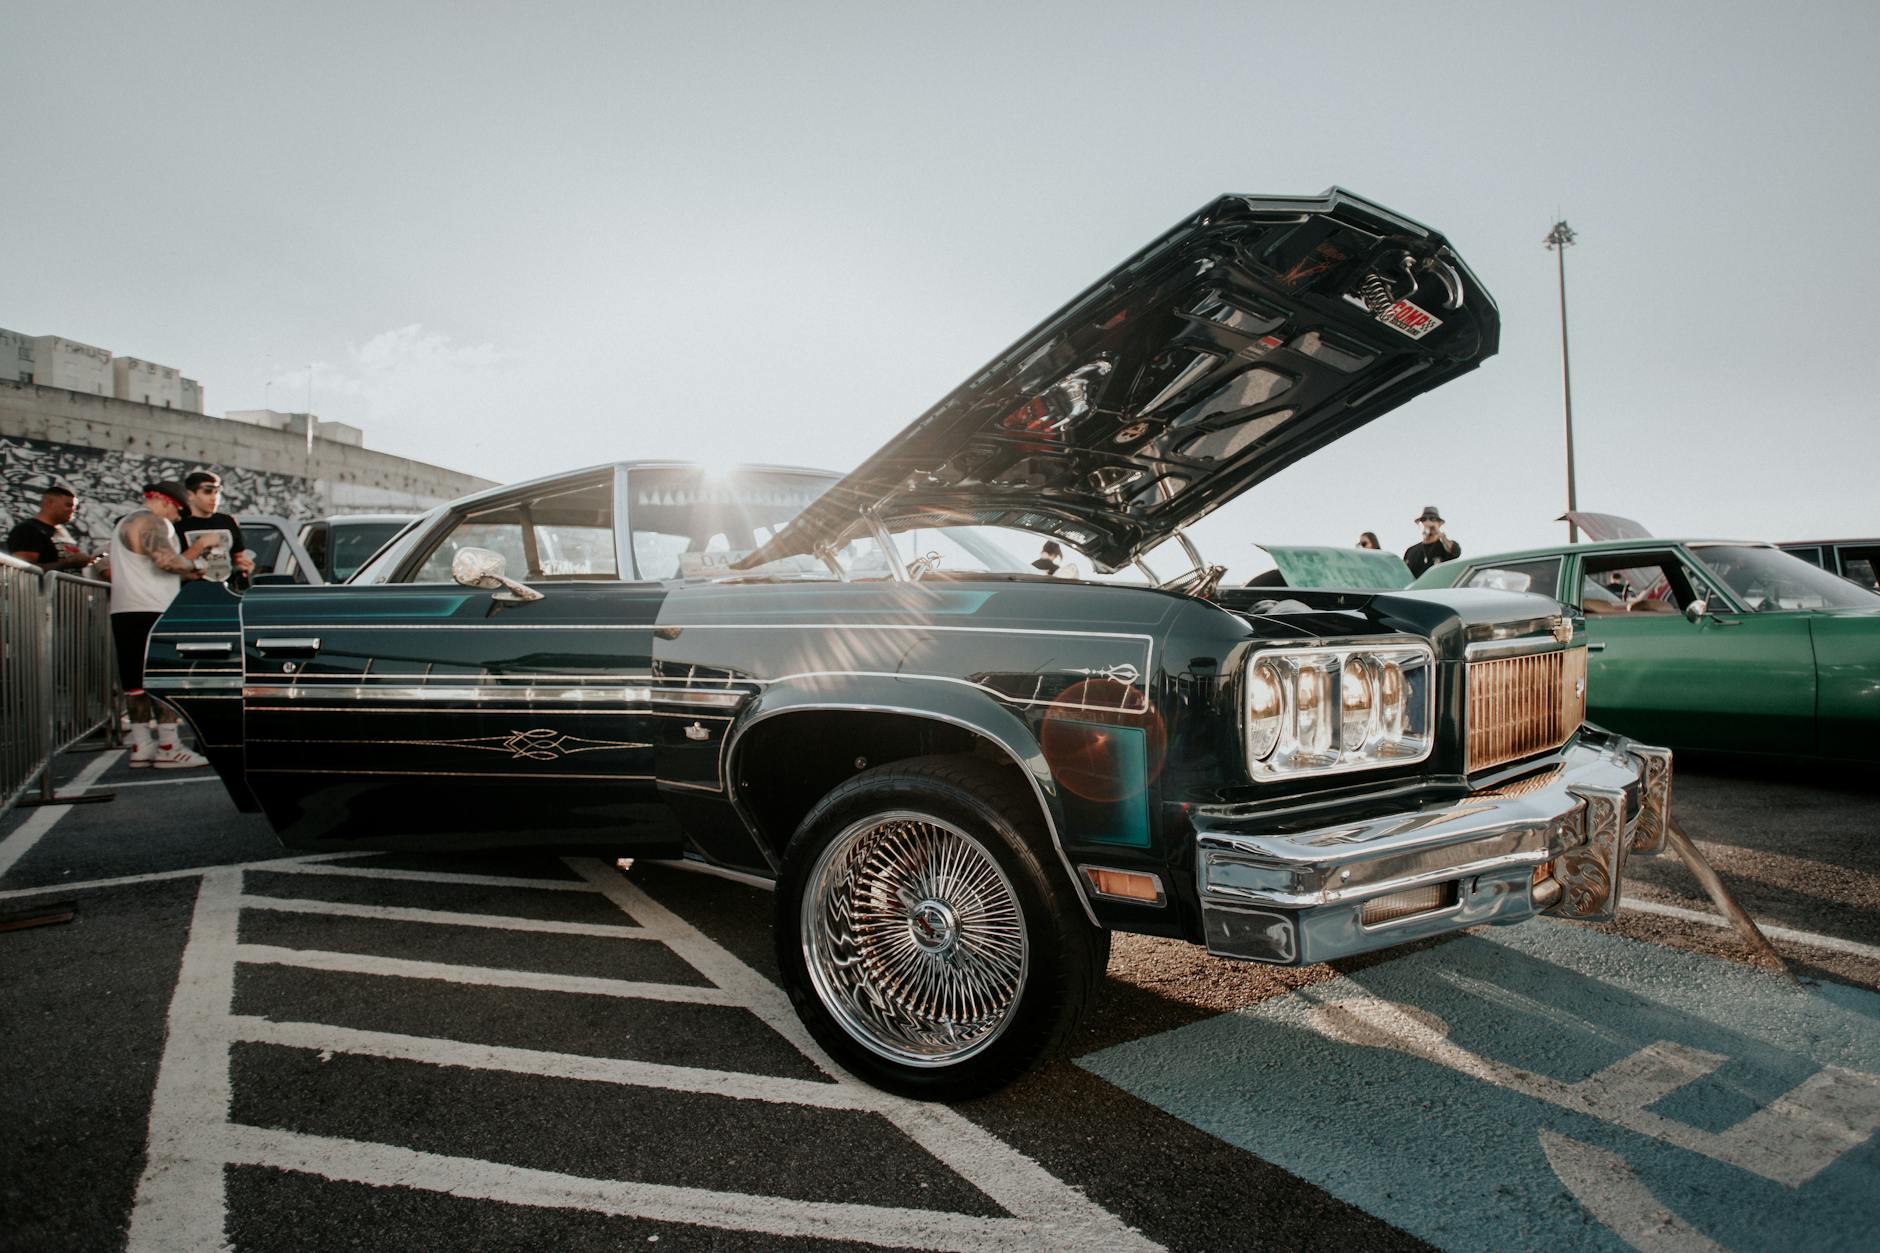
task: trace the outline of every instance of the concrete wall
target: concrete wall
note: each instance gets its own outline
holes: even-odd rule
[[[37,336],[34,340],[34,381],[38,385],[106,397],[115,395],[110,351],[57,336]]]
[[[118,509],[134,506],[142,482],[168,477],[178,479],[194,468],[214,468],[224,475],[230,511],[280,513],[297,520],[337,512],[416,511],[491,485],[491,481],[356,446],[315,439],[311,482],[304,435],[61,389],[0,379],[0,533],[37,510],[40,494],[53,476],[68,479],[81,495],[80,533],[84,542],[103,543]]]
[[[204,406],[204,390],[199,382],[185,377],[180,380],[183,402],[180,407],[190,413],[206,413]]]

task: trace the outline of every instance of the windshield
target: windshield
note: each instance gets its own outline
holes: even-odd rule
[[[345,582],[395,535],[407,525],[407,520],[398,520],[358,523],[336,520],[331,527],[331,581]]]
[[[1763,612],[1839,608],[1880,608],[1880,595],[1775,548],[1750,545],[1705,545],[1694,550],[1704,565],[1726,584],[1740,602],[1753,611]]]

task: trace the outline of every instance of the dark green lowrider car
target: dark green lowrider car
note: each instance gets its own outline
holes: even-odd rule
[[[1600,725],[1682,749],[1866,762],[1880,761],[1880,595],[1769,545],[1756,542],[1635,539],[1472,557],[1435,567],[1416,581],[1416,588],[1465,587],[1531,591],[1553,597],[1584,614],[1590,643],[1589,714]]]
[[[1669,753],[1582,727],[1586,640],[1578,616],[1525,594],[1225,590],[1179,529],[1297,458],[1477,365],[1497,347],[1496,306],[1440,236],[1378,206],[1340,192],[1303,200],[1225,196],[1159,238],[1000,356],[848,476],[759,467],[718,476],[684,465],[613,464],[484,493],[428,514],[342,587],[187,588],[152,636],[147,684],[188,716],[238,804],[262,811],[294,849],[532,846],[697,861],[774,880],[782,978],[811,1032],[851,1071],[902,1093],[953,1098],[1000,1084],[1065,1041],[1103,969],[1111,930],[1181,937],[1226,957],[1288,964],[1319,961],[1544,911],[1597,919],[1616,909],[1627,857],[1662,845],[1668,800]],[[1182,573],[1154,576],[1158,550],[1184,553]],[[1069,551],[1057,569],[1039,555],[1046,539]]]

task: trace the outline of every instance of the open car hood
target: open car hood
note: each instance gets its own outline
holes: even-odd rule
[[[1012,526],[1057,537],[1107,569],[1123,565],[1285,466],[1479,363],[1498,349],[1499,318],[1495,303],[1439,233],[1335,188],[1318,198],[1223,196],[1166,233],[1097,282],[904,429],[742,563],[744,567],[841,544],[869,530],[865,510],[891,531],[920,526],[975,524]]]

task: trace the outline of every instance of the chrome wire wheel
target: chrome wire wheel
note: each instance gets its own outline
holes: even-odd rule
[[[987,1048],[1011,1022],[1029,970],[1029,945],[1020,901],[1007,875],[984,844],[954,826],[929,815],[901,812],[873,815],[843,830],[823,851],[808,877],[800,915],[803,955],[817,995],[843,1030],[874,1054],[913,1067],[941,1067],[959,1063]]]

